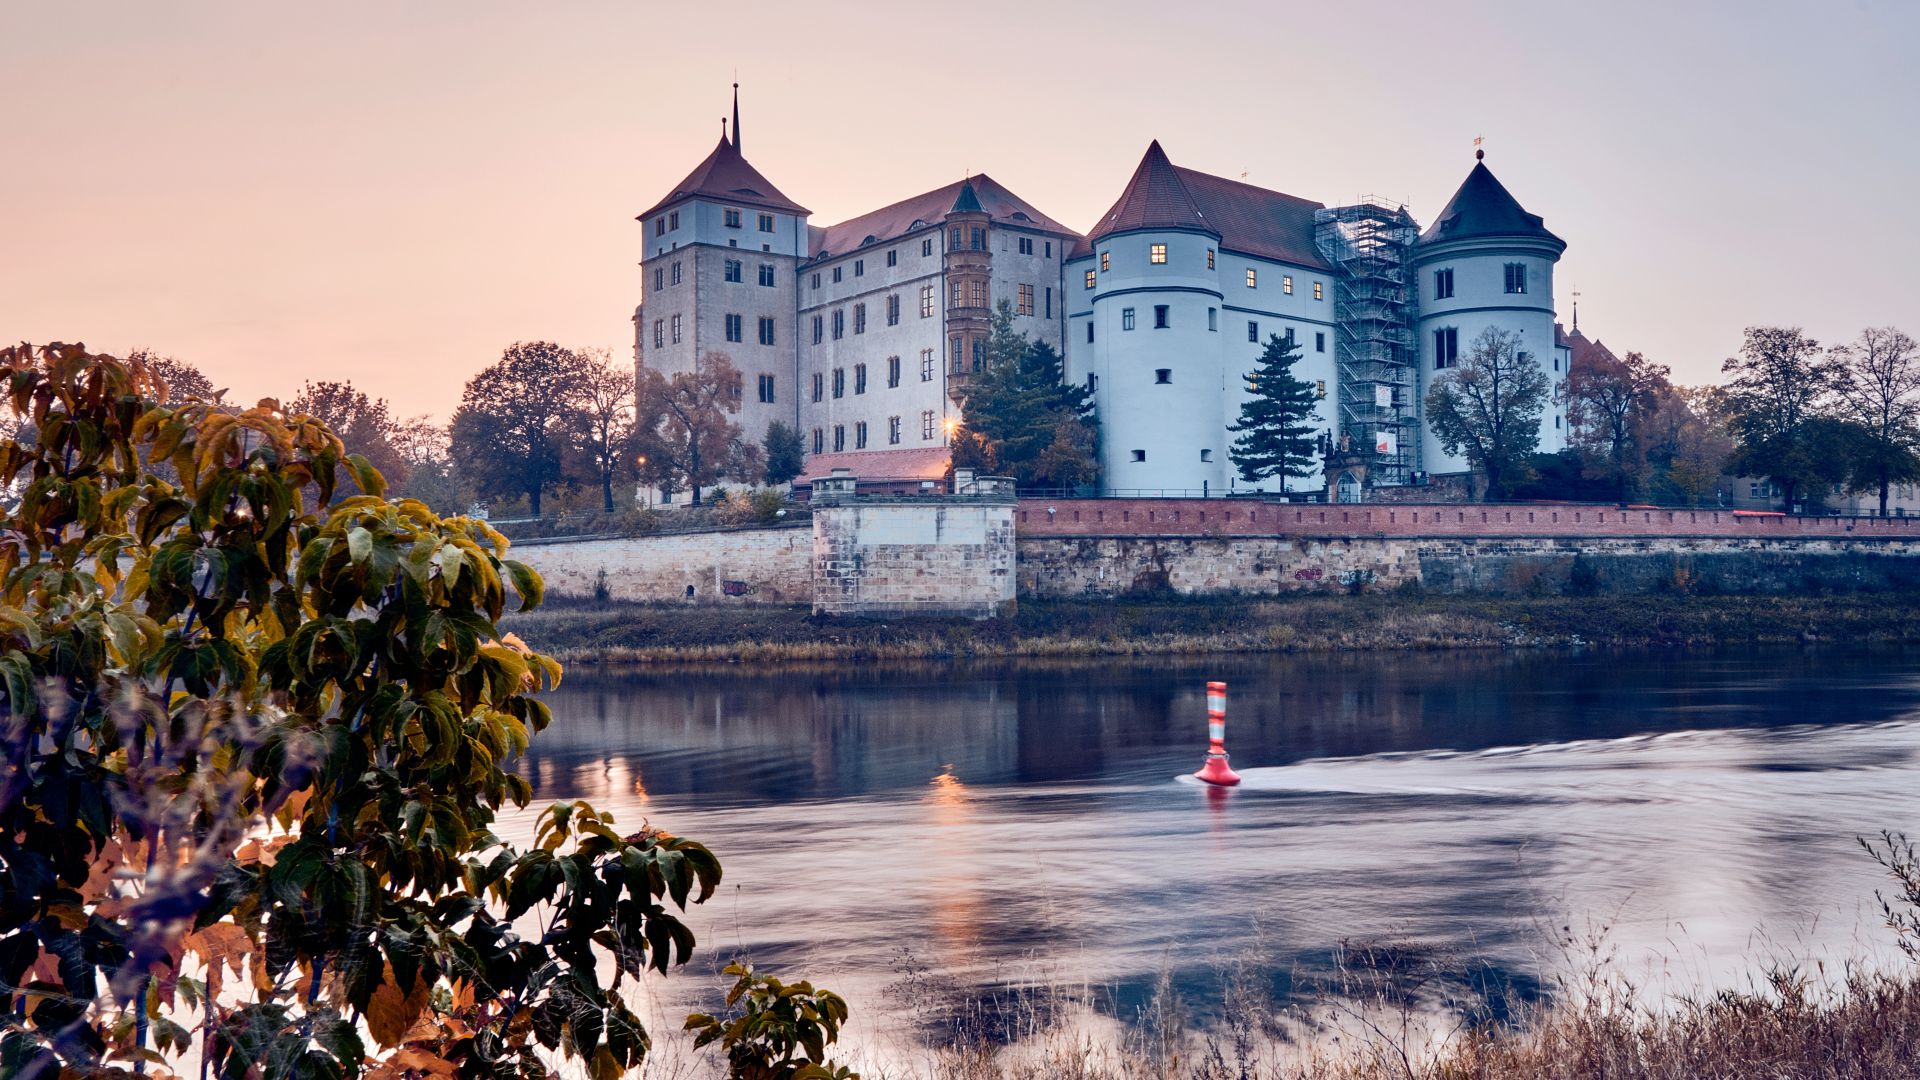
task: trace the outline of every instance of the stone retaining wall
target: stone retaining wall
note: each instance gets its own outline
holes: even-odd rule
[[[549,591],[559,595],[591,596],[602,579],[609,597],[618,600],[787,604],[809,603],[813,597],[811,529],[801,525],[615,538],[525,540],[512,544],[511,555],[531,566],[543,576]]]

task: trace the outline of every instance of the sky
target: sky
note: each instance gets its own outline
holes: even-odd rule
[[[984,170],[1054,218],[1084,231],[1114,200],[1152,138],[1179,164],[1335,205],[1367,193],[1405,201],[1424,226],[1469,171],[1476,136],[1504,184],[1569,245],[1554,282],[1563,321],[1578,288],[1582,330],[1620,352],[1641,351],[1689,383],[1713,380],[1749,324],[1799,325],[1825,344],[1889,323],[1920,335],[1920,100],[1920,4],[1911,0],[1371,3],[1356,17],[1339,4],[1238,0],[904,3],[439,2],[294,4],[0,0],[0,340],[81,341],[102,352],[146,347],[196,364],[239,399],[292,395],[306,379],[347,379],[407,414],[449,415],[466,380],[516,340],[546,339],[629,357],[643,236],[634,216],[670,190],[715,144],[735,77],[741,82],[745,156],[825,225]]]

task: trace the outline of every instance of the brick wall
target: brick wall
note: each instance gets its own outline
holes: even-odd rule
[[[1398,537],[1663,537],[1684,536],[1765,539],[1816,537],[1853,538],[1920,538],[1920,518],[1776,516],[1738,516],[1726,510],[1645,510],[1563,505],[1512,506],[1283,504],[1231,499],[1021,499],[1015,513],[1019,536],[1171,536]]]
[[[549,591],[558,595],[591,596],[602,572],[611,598],[623,600],[747,604],[792,604],[809,602],[812,597],[812,534],[803,526],[764,528],[618,538],[525,540],[512,544],[511,556],[533,567],[544,578]]]

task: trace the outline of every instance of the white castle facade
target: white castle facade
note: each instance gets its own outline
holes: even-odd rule
[[[743,373],[742,428],[755,440],[776,419],[799,429],[810,456],[806,477],[846,465],[862,478],[935,479],[947,470],[947,438],[963,415],[967,384],[983,370],[992,309],[1003,299],[1015,308],[1015,329],[1063,351],[1069,377],[1094,389],[1106,491],[1118,493],[1326,492],[1355,501],[1372,489],[1467,470],[1434,439],[1420,415],[1427,386],[1491,326],[1509,331],[1551,377],[1555,392],[1541,422],[1541,451],[1567,445],[1562,389],[1572,355],[1554,317],[1553,270],[1565,246],[1478,162],[1437,219],[1422,232],[1405,209],[1372,201],[1333,207],[1174,165],[1155,141],[1111,209],[1084,236],[1050,218],[983,173],[824,228],[743,158],[736,105],[734,130],[672,191],[639,216],[645,235],[645,297],[634,313],[636,361],[667,374],[690,370],[707,353],[724,352]],[[1321,394],[1316,417],[1335,474],[1249,484],[1239,480],[1228,450],[1250,372],[1273,334],[1294,339],[1303,356],[1293,371]]]

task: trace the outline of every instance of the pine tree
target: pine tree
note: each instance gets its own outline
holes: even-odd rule
[[[989,368],[969,384],[964,409],[965,425],[952,441],[953,465],[990,474],[1012,476],[1021,487],[1082,487],[1098,483],[1096,432],[1091,395],[1084,387],[1066,382],[1064,360],[1056,349],[1044,342],[1032,342],[1012,329],[1012,306],[1003,300],[995,313],[988,348]]]
[[[1272,335],[1259,361],[1259,367],[1245,376],[1250,398],[1242,404],[1239,422],[1227,430],[1241,433],[1229,451],[1242,479],[1252,483],[1271,477],[1303,477],[1311,474],[1316,463],[1314,429],[1308,421],[1314,412],[1317,396],[1314,386],[1292,375],[1292,366],[1301,359],[1301,348],[1290,338]]]

